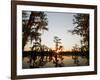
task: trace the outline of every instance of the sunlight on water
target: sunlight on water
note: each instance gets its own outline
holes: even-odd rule
[[[46,59],[46,56],[45,56],[43,61],[42,61],[40,65],[39,59],[41,58],[38,57],[35,62],[37,64],[34,64],[39,66],[37,67],[33,67],[36,68],[42,68],[55,67],[55,65],[55,64],[59,66],[56,66],[57,67],[66,67],[71,66],[69,67],[74,66],[88,66],[89,62],[88,64],[88,59],[86,57],[76,56],[62,56],[62,59],[58,57],[57,60],[57,62],[54,61],[54,57],[52,57],[52,60],[49,60],[48,56]],[[29,63],[30,59],[29,57],[24,57],[23,60],[23,69],[28,68],[30,68],[30,64],[32,67],[33,63],[34,65],[33,60],[31,64]]]

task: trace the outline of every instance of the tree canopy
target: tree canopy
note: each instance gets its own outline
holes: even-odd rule
[[[81,50],[86,51],[88,51],[89,47],[89,14],[78,14],[74,15],[73,23],[75,27],[74,28],[74,29],[70,31],[72,34],[76,34],[82,37],[82,40],[80,41],[81,43]]]
[[[25,46],[27,42],[29,37],[30,37],[31,42],[34,40],[40,42],[41,42],[41,37],[40,39],[41,34],[40,31],[47,30],[48,30],[47,25],[48,25],[48,21],[45,13],[43,12],[37,12],[33,11],[27,12],[29,11],[23,11],[22,14],[22,25],[23,39],[23,48],[24,50],[24,46]]]

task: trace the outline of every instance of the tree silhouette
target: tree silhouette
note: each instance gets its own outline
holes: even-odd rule
[[[89,41],[88,43],[89,39],[89,14],[77,14],[75,15],[74,16],[73,23],[75,26],[73,30],[69,32],[72,32],[72,34],[76,34],[81,36],[82,38],[82,40],[80,41],[82,45],[81,48],[85,48],[81,50],[88,51],[89,49],[88,45],[89,47]]]
[[[75,52],[79,51],[79,47],[76,43],[73,47],[72,51]]]
[[[61,44],[59,47],[60,52],[61,51],[63,50],[63,46]]]
[[[59,44],[61,44],[61,39],[58,39],[60,38],[56,36],[54,37],[55,47],[56,52],[59,48]]]
[[[57,55],[59,54],[57,54],[59,49],[63,48],[61,47],[63,46],[59,47],[59,44],[61,44],[61,39],[59,37],[55,36],[54,36],[55,48],[56,54],[54,54],[55,60],[54,62],[56,67],[58,67],[58,61],[60,60],[57,60]]]
[[[37,41],[40,42],[41,42],[41,37],[40,39],[41,34],[40,31],[48,30],[48,28],[46,27],[48,24],[47,17],[46,19],[46,14],[43,12],[37,12],[31,11],[30,14],[30,16],[27,11],[23,11],[22,14],[23,20],[22,20],[23,34],[23,46],[22,47],[24,51],[24,46],[25,46],[28,40],[28,37],[30,37],[31,43],[34,39],[37,43]],[[29,17],[29,19],[26,18]]]

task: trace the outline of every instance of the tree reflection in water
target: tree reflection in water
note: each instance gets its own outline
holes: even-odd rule
[[[52,52],[47,54],[44,54],[45,52],[43,53],[43,52],[40,55],[37,55],[36,53],[31,53],[31,56],[29,57],[30,58],[30,61],[29,60],[30,68],[40,68],[43,67],[47,63],[49,62],[55,65],[55,67],[64,67],[63,58],[62,55],[59,55],[59,54]],[[44,55],[43,54],[44,54]],[[42,55],[42,56],[41,56]]]
[[[43,68],[58,67],[62,67],[77,66],[88,66],[89,64],[89,62],[87,58],[86,57],[85,55],[84,57],[80,55],[74,55],[76,54],[70,55],[69,54],[67,55],[58,54],[54,52],[47,52],[49,53],[45,52],[44,51],[44,55],[42,57],[39,53],[35,54],[31,55],[32,56],[29,55],[23,56],[23,69],[32,68]],[[33,53],[32,51],[31,53]],[[56,54],[58,55],[55,55]]]
[[[74,64],[78,65],[76,66],[81,65],[79,63],[78,56],[76,55],[74,56],[72,56],[73,61],[74,59]]]

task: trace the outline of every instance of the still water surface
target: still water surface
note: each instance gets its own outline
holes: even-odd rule
[[[36,59],[35,64],[33,60],[31,64],[29,61],[30,61],[30,57],[26,56],[28,57],[24,57],[22,63],[23,70],[24,69],[31,68],[29,67],[34,65],[35,67],[32,68],[43,68],[56,67],[66,67],[71,66],[69,67],[74,66],[88,66],[89,64],[89,62],[87,58],[86,57],[76,56],[62,56],[62,58],[59,58],[58,56],[57,61],[58,62],[54,62],[54,59],[56,58],[52,57],[52,60],[48,60],[50,59],[45,57],[47,56],[45,56],[43,61],[41,62],[39,61],[39,57]]]

